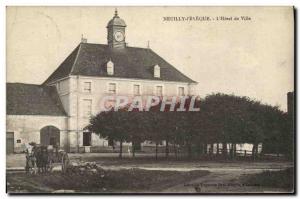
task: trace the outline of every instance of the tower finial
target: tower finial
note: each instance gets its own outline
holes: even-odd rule
[[[119,16],[118,15],[118,11],[116,7],[115,9],[115,17]]]
[[[148,39],[147,44],[147,48],[150,48],[150,41]]]

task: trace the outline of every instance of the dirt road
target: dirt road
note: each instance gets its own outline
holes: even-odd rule
[[[103,168],[116,170],[125,169],[137,168],[147,170],[172,171],[178,171],[185,172],[190,171],[205,170],[211,172],[208,175],[183,183],[167,188],[161,191],[163,193],[260,193],[287,192],[283,189],[262,187],[258,184],[245,184],[241,182],[241,178],[245,175],[254,174],[260,173],[267,170],[270,171],[278,171],[292,166],[291,164],[275,163],[271,164],[263,163],[247,163],[249,164],[241,163],[239,165],[236,163],[223,163],[222,165],[219,163],[213,163],[209,162],[196,165],[194,164],[188,166],[183,164],[175,164],[171,167],[165,167],[168,165],[156,165],[154,168],[151,164],[119,166],[118,165],[110,166],[103,166]]]
[[[238,171],[215,171],[210,173],[210,174],[184,184],[180,184],[166,189],[161,192],[166,193],[259,193],[286,192],[285,190],[276,188],[270,188],[262,187],[258,185],[249,185],[241,183],[241,177],[244,175],[253,174],[263,172],[258,170],[248,171],[244,171],[240,170]]]
[[[258,185],[246,185],[242,183],[240,179],[243,175],[260,173],[267,170],[272,171],[276,171],[288,168],[289,167],[293,167],[293,163],[289,162],[271,162],[263,161],[259,162],[245,161],[225,161],[221,162],[207,161],[189,161],[157,160],[146,159],[144,160],[140,158],[135,159],[127,158],[122,159],[99,156],[98,154],[70,154],[71,162],[79,162],[77,161],[85,162],[94,161],[104,169],[107,170],[128,170],[133,168],[138,169],[156,171],[170,171],[187,172],[200,170],[201,171],[209,171],[210,173],[205,176],[193,178],[192,180],[183,181],[177,180],[178,184],[166,187],[160,192],[169,193],[224,193],[233,192],[237,193],[260,192],[258,193],[267,192],[283,192],[286,190],[282,190],[262,187]],[[19,166],[20,168],[24,168],[22,164],[24,164],[23,155],[14,155],[14,157],[10,156],[7,157],[7,170],[14,168],[13,166]]]

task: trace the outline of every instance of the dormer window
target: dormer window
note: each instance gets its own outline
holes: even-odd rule
[[[160,66],[159,65],[155,65],[154,68],[154,77],[156,78],[160,78]]]
[[[107,65],[107,74],[110,75],[114,75],[114,63],[110,60],[108,61],[106,67]]]

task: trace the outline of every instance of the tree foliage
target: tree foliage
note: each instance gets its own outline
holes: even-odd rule
[[[103,138],[110,139],[121,142],[132,142],[140,143],[146,140],[152,141],[156,143],[163,141],[167,143],[172,143],[187,149],[189,156],[191,156],[192,148],[197,147],[200,152],[204,145],[214,143],[230,143],[234,144],[245,143],[252,143],[255,149],[259,143],[263,143],[263,152],[292,154],[293,148],[293,131],[291,118],[277,107],[264,104],[246,97],[222,94],[218,93],[209,95],[205,98],[197,101],[195,106],[200,108],[199,112],[179,111],[171,111],[168,106],[164,112],[159,111],[161,103],[147,111],[139,111],[135,110],[128,112],[126,108],[120,110],[116,112],[112,110],[110,111],[102,112],[91,118],[88,129]],[[192,98],[187,99],[184,106],[188,109]],[[181,105],[177,103],[175,110]],[[170,149],[166,147],[166,155]]]

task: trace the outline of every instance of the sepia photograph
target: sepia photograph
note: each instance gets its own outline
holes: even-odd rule
[[[295,10],[292,6],[83,6],[6,6],[6,191],[8,195],[23,194],[217,194],[295,194],[296,169],[295,164],[295,73]]]

